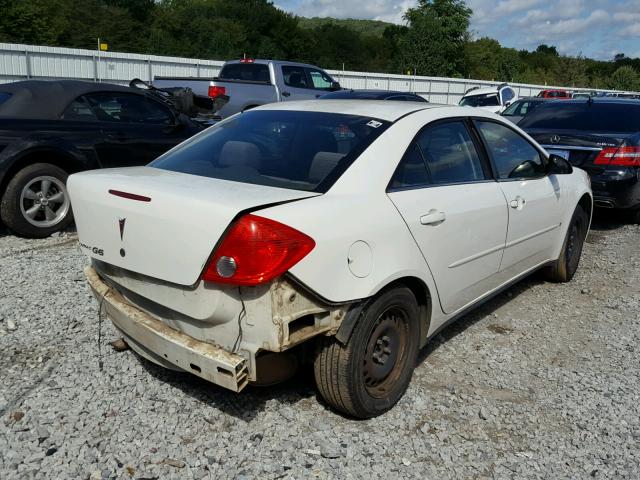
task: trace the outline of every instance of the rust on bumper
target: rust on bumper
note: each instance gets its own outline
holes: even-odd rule
[[[130,342],[132,348],[142,355],[158,363],[168,363],[177,368],[194,374],[206,380],[236,392],[241,391],[248,383],[248,366],[245,358],[227,351],[213,344],[201,341],[171,328],[142,310],[131,305],[113,288],[103,281],[92,267],[86,267],[85,274],[94,294],[113,323],[125,336]]]

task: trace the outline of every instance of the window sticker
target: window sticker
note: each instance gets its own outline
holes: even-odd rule
[[[375,120],[372,120],[367,123],[367,126],[374,128],[379,128],[382,124],[382,123]]]

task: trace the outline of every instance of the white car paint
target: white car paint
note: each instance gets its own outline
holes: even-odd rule
[[[256,380],[256,357],[260,351],[282,351],[322,333],[335,333],[348,312],[360,300],[373,296],[397,279],[414,279],[425,286],[431,299],[427,328],[421,332],[421,345],[442,326],[496,291],[558,257],[573,213],[582,196],[591,196],[587,173],[575,168],[572,174],[547,176],[537,179],[502,181],[489,180],[472,183],[433,186],[387,192],[387,186],[406,150],[421,129],[438,120],[473,116],[503,124],[529,141],[541,153],[545,152],[526,133],[499,116],[483,110],[405,102],[324,100],[260,106],[253,111],[292,110],[351,114],[394,122],[349,167],[325,194],[321,194],[205,178],[146,167],[85,172],[70,176],[68,184],[81,244],[94,262],[89,278],[96,295],[107,305],[113,319],[136,351],[167,367],[184,369],[230,388],[227,374],[199,371],[177,362],[191,345],[175,344],[176,351],[183,352],[173,361],[164,341],[154,353],[152,340],[133,338],[127,328],[127,304],[181,333],[185,333],[196,343],[214,344],[222,352],[230,352],[246,361],[249,380]],[[239,288],[202,281],[199,276],[232,219],[246,210],[289,226],[311,237],[316,244],[312,251],[289,270],[288,276],[258,287]],[[152,202],[135,202],[106,193],[112,188],[150,197]],[[128,218],[122,239],[118,227],[119,218]],[[302,328],[296,322],[311,315],[313,321]],[[246,313],[246,325],[239,333],[237,321]],[[239,374],[234,389],[241,390],[245,378]],[[114,301],[105,297],[105,292],[113,292]]]

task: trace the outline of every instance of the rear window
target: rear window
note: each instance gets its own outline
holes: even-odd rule
[[[259,82],[266,83],[270,83],[270,77],[268,65],[264,64],[246,63],[239,63],[235,64],[228,64],[223,67],[219,75],[219,79],[224,80],[235,80]]]
[[[520,122],[519,127],[527,129],[574,130],[596,132],[611,132],[626,133],[640,131],[640,103],[618,103],[578,102],[569,101],[565,102],[552,102],[543,104]]]
[[[291,189],[324,193],[350,165],[391,123],[373,118],[321,112],[277,111],[248,111],[224,121],[195,136],[151,163],[151,167],[212,178]]]
[[[490,94],[476,95],[464,97],[461,100],[459,105],[462,106],[483,107],[486,106],[498,106],[500,105],[498,97],[494,92]]]

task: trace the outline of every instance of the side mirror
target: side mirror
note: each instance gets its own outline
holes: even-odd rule
[[[339,82],[333,81],[335,82],[332,82],[330,87],[329,90],[332,91],[338,91],[342,89],[342,88]]]
[[[573,168],[571,164],[564,158],[560,156],[552,153],[549,157],[548,162],[547,173],[551,175],[555,175],[570,174],[573,172]]]

